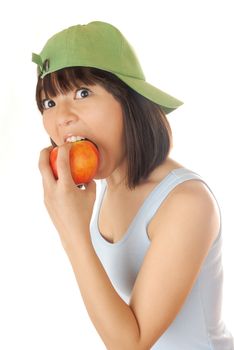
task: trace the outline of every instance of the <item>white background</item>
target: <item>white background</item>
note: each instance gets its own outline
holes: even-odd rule
[[[1,39],[0,64],[1,72],[0,95],[1,102],[0,119],[0,187],[0,333],[0,349],[49,350],[104,349],[102,342],[86,313],[72,269],[60,243],[57,233],[51,223],[43,204],[41,180],[37,165],[40,149],[50,145],[42,127],[41,118],[35,103],[36,66],[31,61],[31,51],[39,53],[49,37],[68,26],[87,23],[94,20],[101,20],[112,23],[120,29],[132,44],[140,60],[148,81],[184,101],[184,105],[168,116],[174,134],[174,147],[171,157],[201,175],[213,190],[222,210],[223,228],[223,260],[224,272],[223,317],[229,329],[234,333],[234,319],[233,246],[234,242],[233,201],[234,194],[233,173],[233,86],[234,70],[233,39],[234,27],[232,1],[223,0],[169,1],[107,1],[101,0],[52,2],[45,0],[28,2],[24,1],[7,1],[0,10],[0,33]]]

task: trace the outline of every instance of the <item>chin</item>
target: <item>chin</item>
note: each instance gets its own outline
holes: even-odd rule
[[[97,172],[94,178],[94,179],[98,180],[103,179],[105,179],[111,176],[115,170],[115,167],[113,170],[110,166],[110,165],[107,167],[106,168],[104,163],[104,167],[102,162],[100,162],[99,165]]]

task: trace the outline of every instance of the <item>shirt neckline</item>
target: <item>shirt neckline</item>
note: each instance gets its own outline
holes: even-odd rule
[[[166,181],[170,177],[178,173],[186,171],[190,171],[188,169],[184,167],[179,167],[181,168],[176,168],[172,170],[154,187],[146,197],[142,204],[139,208],[136,214],[130,223],[127,230],[126,230],[121,239],[114,243],[110,242],[104,237],[100,231],[99,226],[99,217],[100,211],[103,201],[106,189],[106,183],[103,182],[104,189],[102,189],[101,193],[101,197],[99,203],[96,215],[96,228],[98,236],[98,237],[102,242],[104,244],[109,247],[113,247],[111,248],[117,247],[122,244],[129,238],[131,231],[132,226],[133,226],[140,214],[143,209],[147,204],[151,197]]]

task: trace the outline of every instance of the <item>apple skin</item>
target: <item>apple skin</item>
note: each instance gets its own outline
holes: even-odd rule
[[[81,184],[85,184],[91,182],[95,175],[97,171],[99,163],[99,152],[97,148],[91,141],[87,140],[82,140],[73,142],[72,143],[69,156],[70,160],[70,164],[71,174],[74,181],[76,185]],[[54,147],[50,153],[50,165],[53,171],[55,178],[58,179],[57,164],[56,164],[58,149],[58,147]]]

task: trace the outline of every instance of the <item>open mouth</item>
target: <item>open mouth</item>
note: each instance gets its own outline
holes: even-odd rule
[[[89,139],[85,137],[81,136],[69,136],[71,137],[67,137],[65,140],[65,142],[71,142],[84,141],[86,140],[94,144],[97,149],[98,149],[98,147],[96,143]]]

